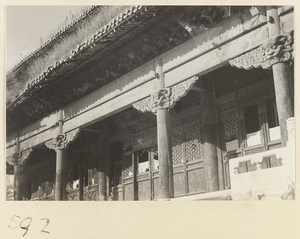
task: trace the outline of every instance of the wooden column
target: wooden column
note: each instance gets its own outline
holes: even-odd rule
[[[66,185],[67,165],[68,161],[67,160],[68,155],[67,148],[70,143],[79,135],[80,129],[80,128],[75,129],[65,134],[63,132],[63,116],[62,111],[58,111],[58,129],[56,137],[44,143],[50,149],[54,149],[56,152],[56,168],[55,191],[55,200],[65,200],[66,198]]]
[[[22,172],[23,173],[21,168],[23,168],[27,159],[31,153],[33,149],[31,148],[25,150],[21,152],[20,151],[19,137],[19,133],[18,133],[16,145],[15,152],[12,157],[12,161],[11,162],[14,167],[14,200],[23,200],[23,199],[25,192],[24,190],[25,186],[24,181],[24,177],[23,175],[21,179]]]
[[[66,190],[66,162],[65,162],[67,158],[66,155],[66,150],[64,149],[56,149],[56,172],[55,191],[55,200],[58,201],[65,200]]]
[[[294,114],[292,98],[293,91],[290,87],[291,83],[291,75],[289,67],[286,62],[275,63],[272,67],[274,82],[275,91],[279,122],[282,142],[283,147],[284,145],[285,147],[288,139],[287,126],[286,122],[288,118],[293,117]],[[269,37],[273,37],[281,34],[280,19],[278,15],[278,11],[277,7],[271,7],[267,7],[268,25],[269,33]]]
[[[98,183],[99,189],[98,187],[99,199],[101,201],[105,201],[106,199],[106,190],[107,192],[106,184],[107,186],[106,179],[106,170],[107,152],[107,144],[105,135],[100,135],[99,142],[99,166],[98,179]]]
[[[202,149],[204,168],[205,174],[206,188],[206,192],[211,192],[219,190],[218,167],[217,146],[216,148],[217,142],[216,143],[217,135],[217,130],[215,112],[213,101],[212,93],[211,89],[212,89],[211,85],[214,81],[210,81],[204,91],[200,93],[200,109],[201,125],[202,125],[201,129]]]
[[[17,163],[15,163],[14,166],[14,200],[16,201],[21,200],[21,189],[20,184],[21,184],[20,180],[21,172],[21,166]]]
[[[78,170],[79,168],[79,201],[83,201],[83,196],[84,180],[84,159],[82,156],[80,159]]]
[[[88,180],[88,186],[90,187],[92,184],[92,170],[90,169],[89,168],[87,172]]]
[[[166,107],[157,107],[157,126],[158,148],[159,170],[159,182],[158,199],[168,200],[174,196],[173,176],[172,153],[170,133],[171,133],[171,118],[169,109]],[[157,78],[156,85],[158,106],[160,105],[161,100],[163,96],[160,92],[163,92],[165,89],[164,74],[163,72],[162,61],[163,60],[159,59],[156,62],[156,76]]]
[[[108,175],[108,167],[109,161],[108,163],[109,157],[109,148],[107,138],[108,138],[107,133],[107,128],[101,130],[103,133],[99,135],[99,164],[98,181],[98,185],[99,201],[103,201],[107,200],[108,196],[107,191],[108,193],[107,187],[109,178]]]
[[[101,201],[105,201],[106,199],[106,174],[104,170],[102,170],[104,169],[100,170],[98,174],[99,190],[99,200]]]
[[[56,147],[55,146],[56,156],[56,170],[55,191],[55,199],[56,201],[60,201],[65,200],[66,190],[66,177],[67,153],[65,147],[61,146],[60,147],[58,142]],[[58,132],[56,140],[59,142],[60,141],[62,133],[63,119],[62,111],[59,111],[58,116]]]
[[[112,158],[110,152],[109,144],[107,143],[108,154],[107,156],[105,168],[106,176],[106,200],[109,200],[110,195],[111,197],[111,191],[113,186],[114,188],[114,185],[112,185],[112,180],[114,173],[114,166],[112,172],[111,171],[111,164]]]
[[[133,200],[138,200],[138,192],[137,175],[137,169],[138,171],[137,166],[138,168],[137,163],[139,159],[139,156],[134,153],[132,153],[132,167],[133,173],[132,177],[133,187]]]

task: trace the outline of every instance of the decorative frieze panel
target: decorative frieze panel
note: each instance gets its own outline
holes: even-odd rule
[[[293,33],[286,35],[279,35],[275,37],[269,39],[260,46],[253,50],[235,58],[229,61],[230,65],[236,67],[245,69],[247,70],[260,67],[264,69],[268,69],[273,65],[277,63],[286,62],[294,58],[293,54],[294,42],[293,37]]]
[[[150,96],[133,104],[133,108],[134,108],[144,113],[148,111],[151,111],[152,105],[151,105],[152,103],[150,99],[152,98]]]
[[[245,155],[249,155],[259,153],[265,151],[263,147],[258,147],[260,148],[256,148],[248,150],[245,151]]]
[[[7,162],[11,165],[16,166],[20,165],[20,153],[17,152],[11,155],[11,156],[7,158]]]
[[[29,156],[32,152],[33,150],[34,149],[30,148],[26,150],[25,150],[20,153],[17,152],[12,155],[12,156],[8,158],[7,162],[12,165],[17,166],[21,165]]]
[[[194,77],[188,79],[182,82],[171,87],[170,104],[170,108],[174,107],[175,103],[187,94],[188,92],[193,86],[199,78],[198,76],[194,76]]]
[[[175,103],[188,93],[189,90],[191,89],[198,79],[198,75],[188,79],[180,83],[170,87],[163,89],[161,89],[150,96],[144,99],[133,104],[133,107],[138,110],[144,113],[148,111],[149,112],[156,113],[158,109],[170,109],[174,107]]]
[[[69,145],[72,142],[78,137],[80,130],[80,128],[78,128],[64,134],[60,134],[55,137],[57,138],[53,138],[53,139],[46,142],[45,143],[46,146],[50,149],[66,149]]]

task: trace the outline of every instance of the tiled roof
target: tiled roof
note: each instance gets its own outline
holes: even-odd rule
[[[8,75],[17,70],[18,70],[36,58],[36,57],[45,52],[45,50],[52,46],[54,44],[61,38],[65,35],[70,33],[76,29],[80,23],[96,13],[97,13],[100,8],[100,6],[92,6],[81,14],[78,19],[73,21],[66,26],[64,27],[60,30],[52,37],[48,40],[42,44],[42,46],[33,52],[31,53],[22,60],[7,73],[7,75]]]
[[[87,59],[99,49],[103,50],[106,46],[109,43],[120,37],[134,28],[139,27],[134,22],[134,17],[139,17],[135,14],[140,13],[140,17],[150,17],[155,16],[155,13],[162,7],[156,6],[151,7],[141,6],[134,6],[111,21],[89,39],[85,42],[77,46],[77,48],[71,52],[69,56],[63,60],[55,63],[35,79],[30,81],[23,90],[20,91],[18,97],[11,104],[7,106],[8,110],[13,108],[30,98],[32,92],[47,85],[49,81],[52,81],[60,77],[64,72],[62,72],[64,68],[70,68],[74,69],[75,64],[77,66],[81,64],[81,62]],[[58,33],[56,35],[48,44],[53,44],[58,37],[63,35],[66,31],[70,31],[70,29],[76,25],[76,22],[69,25],[65,30]],[[95,5],[83,14],[81,19],[86,17],[98,8]],[[37,52],[27,59],[27,62],[35,58],[35,55],[43,53],[43,48],[40,48]],[[96,51],[92,49],[96,47]],[[45,43],[44,49],[47,45]]]

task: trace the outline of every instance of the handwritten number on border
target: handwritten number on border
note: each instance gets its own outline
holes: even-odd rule
[[[13,229],[17,229],[18,227],[18,225],[21,229],[25,230],[25,234],[24,232],[23,237],[28,233],[30,226],[32,222],[32,218],[31,217],[27,217],[24,219],[19,223],[15,220],[18,219],[16,218],[21,219],[21,217],[16,215],[12,215],[14,216],[9,220],[12,222],[11,225],[8,225],[9,228]],[[45,221],[45,225],[42,229],[41,232],[50,234],[50,232],[44,229],[49,225],[50,221],[48,218],[42,218],[41,221]]]
[[[9,220],[15,223],[15,227],[11,227],[10,225],[7,226],[13,229],[16,229],[18,227],[18,223],[12,219],[16,218],[14,217],[21,218],[19,216],[15,215]]]
[[[32,218],[30,217],[28,217],[24,219],[20,222],[20,228],[26,230],[26,231],[23,235],[23,237],[26,235],[28,231],[32,221]],[[28,220],[30,221],[24,226],[22,225],[24,221],[25,221]]]
[[[50,221],[50,220],[46,218],[42,218],[41,220],[46,220],[46,224],[45,227],[40,231],[46,233],[51,233],[48,231],[43,230],[49,225]]]

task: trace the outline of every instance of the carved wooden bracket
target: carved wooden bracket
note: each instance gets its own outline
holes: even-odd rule
[[[254,68],[262,67],[263,69],[267,69],[273,66],[274,64],[279,63],[286,62],[294,58],[294,50],[293,52],[294,44],[293,33],[286,35],[279,35],[275,37],[269,39],[260,46],[253,50],[235,58],[229,61],[230,65],[235,67],[242,68],[248,70]]]
[[[12,155],[7,161],[8,163],[12,165],[17,166],[21,165],[29,156],[32,153],[33,149],[31,148],[28,149],[21,152],[22,153],[17,152]]]
[[[53,139],[46,142],[45,143],[46,146],[50,149],[56,149],[54,150],[61,149],[66,149],[69,145],[72,142],[78,137],[80,130],[80,128],[77,128],[73,130],[64,134],[60,134],[55,137],[57,138],[53,138]]]
[[[148,111],[149,112],[156,113],[158,109],[170,109],[174,107],[175,103],[188,93],[189,90],[191,89],[198,79],[198,75],[188,79],[182,82],[175,85],[158,91],[146,98],[133,104],[133,107],[138,110],[144,113]]]

